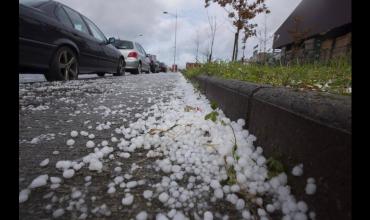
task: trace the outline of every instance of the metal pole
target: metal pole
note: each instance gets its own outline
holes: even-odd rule
[[[175,16],[176,20],[175,27],[175,40],[174,55],[174,67],[175,69],[176,61],[176,47],[177,33],[177,9],[176,11],[176,15]],[[176,69],[177,71],[177,68]]]

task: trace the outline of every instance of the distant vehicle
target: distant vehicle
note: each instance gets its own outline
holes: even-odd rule
[[[161,62],[157,61],[155,63],[155,73],[159,73],[160,71],[160,63]]]
[[[167,72],[167,66],[164,64],[166,63],[160,62],[159,66],[160,72]]]
[[[119,50],[124,57],[126,61],[126,70],[134,74],[142,74],[140,73],[145,72],[149,73],[150,71],[150,61],[149,56],[145,51],[142,46],[138,43],[133,41],[123,40],[119,40],[119,39],[114,42],[115,47]]]
[[[79,74],[90,73],[97,73],[102,77],[106,72],[111,73],[115,76],[120,76],[125,74],[125,58],[112,44],[115,39],[111,38],[107,39],[97,26],[90,20],[76,11],[58,2],[50,0],[19,0],[19,72],[36,73],[45,72],[45,77],[48,81],[61,80],[70,80],[77,79]]]
[[[153,73],[157,72],[156,71],[156,64],[157,58],[156,60],[156,55],[149,54],[150,64],[150,71]]]

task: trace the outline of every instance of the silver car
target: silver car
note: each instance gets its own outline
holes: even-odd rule
[[[125,40],[121,40],[117,39],[114,44],[117,49],[121,52],[125,59],[126,63],[126,65],[125,70],[134,74],[139,74],[143,72],[145,72],[149,73],[150,71],[150,60],[148,56],[143,48],[139,43],[132,41]]]

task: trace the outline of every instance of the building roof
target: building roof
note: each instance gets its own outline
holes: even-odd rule
[[[319,34],[323,34],[332,29],[338,27],[348,24],[352,24],[351,4],[351,0],[302,0],[301,2],[280,27],[278,29],[275,33],[275,36],[273,44],[273,48],[280,48],[293,42],[293,40],[289,31],[295,28],[296,25],[294,21],[294,17],[299,17],[301,20],[300,24],[301,30],[308,30],[306,38],[314,36]]]

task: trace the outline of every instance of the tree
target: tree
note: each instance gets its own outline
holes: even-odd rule
[[[241,30],[244,30],[244,38],[246,39],[250,37],[251,31],[258,25],[254,24],[250,24],[249,21],[254,18],[257,14],[265,12],[266,13],[270,13],[265,4],[265,0],[256,0],[253,2],[246,0],[205,0],[205,7],[208,7],[212,1],[213,2],[218,3],[222,7],[223,7],[228,14],[229,18],[233,19],[233,25],[235,26],[236,30],[234,38],[234,42],[232,60],[234,62],[237,58],[238,52],[238,48],[239,34]]]
[[[208,15],[208,11],[207,10],[207,15],[210,28],[210,50],[208,60],[208,62],[212,62],[213,49],[214,41],[216,33],[217,27],[216,17],[211,17]]]
[[[200,40],[199,37],[199,32],[197,29],[196,34],[195,43],[196,47],[196,51],[195,62],[198,63],[199,61],[198,57],[199,51]]]

